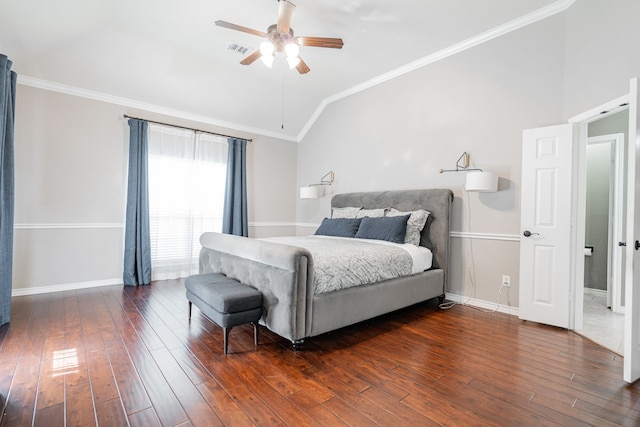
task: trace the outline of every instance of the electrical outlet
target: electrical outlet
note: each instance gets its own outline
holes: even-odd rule
[[[502,286],[506,287],[510,287],[510,276],[508,275],[503,275],[502,278]]]

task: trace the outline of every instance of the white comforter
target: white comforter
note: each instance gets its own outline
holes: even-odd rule
[[[330,292],[346,288],[390,279],[413,274],[429,269],[432,263],[432,253],[428,248],[415,246],[410,244],[399,244],[375,240],[320,236],[281,237],[262,239],[274,242],[306,248],[312,254],[314,265],[314,283],[316,295]]]

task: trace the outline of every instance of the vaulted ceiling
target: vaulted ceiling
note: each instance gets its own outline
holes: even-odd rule
[[[354,90],[398,69],[501,27],[508,26],[526,16],[536,16],[540,11],[565,8],[574,0],[384,0],[291,0],[297,5],[291,25],[297,36],[341,37],[345,41],[342,50],[302,46],[301,55],[312,70],[303,76],[285,66],[284,58],[277,58],[271,70],[258,61],[247,67],[239,63],[245,55],[258,48],[260,37],[215,26],[213,21],[222,20],[263,31],[277,20],[278,0],[183,0],[3,0],[0,10],[0,52],[11,58],[21,83],[111,97],[116,101],[227,127],[295,140],[299,139],[328,100]],[[228,48],[234,44],[249,48],[244,55]]]

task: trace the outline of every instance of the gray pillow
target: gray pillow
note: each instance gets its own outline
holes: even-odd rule
[[[339,237],[354,237],[358,230],[361,222],[361,218],[325,218],[315,233],[317,235],[321,235]]]
[[[403,216],[385,217],[376,218],[364,217],[355,236],[357,238],[381,240],[389,241],[395,243],[404,243],[407,225],[407,222],[410,216],[409,214]]]
[[[421,233],[431,212],[424,210],[420,210],[404,212],[391,207],[386,214],[387,217],[400,216],[410,214],[410,217],[407,223],[407,228],[405,238],[405,243],[410,243],[419,246],[420,244]]]

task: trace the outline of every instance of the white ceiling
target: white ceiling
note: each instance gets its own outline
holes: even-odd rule
[[[256,50],[261,41],[259,37],[215,26],[214,20],[223,20],[263,31],[277,20],[278,0],[182,0],[3,0],[0,12],[0,51],[14,62],[13,68],[24,82],[43,81],[112,96],[171,111],[186,118],[198,117],[209,123],[296,140],[312,121],[315,113],[329,98],[404,66],[543,8],[552,9],[562,2],[567,8],[567,0],[292,0],[297,6],[292,23],[296,35],[343,38],[344,46],[342,50],[302,46],[301,55],[312,71],[304,75],[284,67],[284,58],[278,58],[271,70],[258,61],[249,66],[240,65],[243,56],[226,48],[232,41]]]

